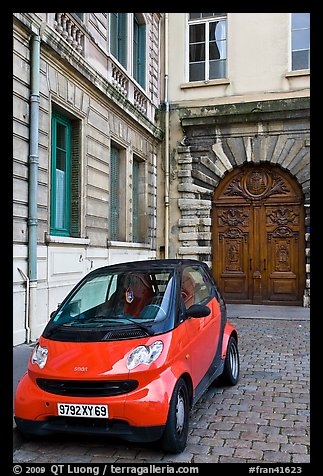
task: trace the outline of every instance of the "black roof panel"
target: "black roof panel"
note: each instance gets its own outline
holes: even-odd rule
[[[146,270],[148,271],[153,269],[166,267],[171,268],[176,268],[183,265],[195,265],[200,264],[204,265],[206,264],[198,260],[190,259],[154,259],[150,260],[143,260],[120,263],[105,266],[95,269],[91,273],[106,271],[131,271],[135,269]]]

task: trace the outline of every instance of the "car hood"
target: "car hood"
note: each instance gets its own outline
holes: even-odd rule
[[[109,377],[115,379],[128,377],[129,371],[126,366],[126,360],[129,354],[136,346],[150,343],[151,337],[137,339],[103,342],[68,342],[56,341],[40,337],[39,344],[43,347],[47,347],[48,351],[48,356],[46,364],[41,370],[37,364],[32,364],[30,359],[28,367],[29,374],[34,378],[39,377],[61,379],[97,379]]]

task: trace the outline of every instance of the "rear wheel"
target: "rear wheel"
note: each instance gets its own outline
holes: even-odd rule
[[[179,453],[183,451],[186,445],[188,433],[189,407],[189,399],[187,386],[184,379],[180,378],[175,387],[170,403],[169,412],[164,434],[161,440],[162,447],[165,451],[173,453]]]
[[[240,362],[238,348],[236,339],[232,335],[229,340],[228,345],[224,366],[223,372],[220,377],[220,380],[222,384],[231,386],[236,385],[239,379],[240,367]]]

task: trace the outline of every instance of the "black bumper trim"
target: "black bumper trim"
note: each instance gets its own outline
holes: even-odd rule
[[[58,433],[69,433],[84,434],[103,435],[120,438],[129,441],[142,443],[156,441],[161,438],[166,425],[154,426],[131,426],[126,421],[120,420],[107,420],[86,418],[81,420],[73,417],[68,418],[54,417],[40,421],[23,419],[15,416],[15,421],[18,429],[24,434],[28,435],[43,436]]]

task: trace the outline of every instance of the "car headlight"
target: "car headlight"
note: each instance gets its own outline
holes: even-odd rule
[[[32,359],[31,357],[32,364],[37,364],[41,369],[45,366],[47,359],[48,355],[48,351],[47,347],[41,347],[39,343],[35,345],[35,347],[32,354]]]
[[[163,349],[163,342],[159,340],[149,346],[141,345],[132,350],[128,357],[126,365],[129,370],[131,370],[138,366],[139,364],[143,363],[148,365],[154,362],[158,358],[161,353]]]

